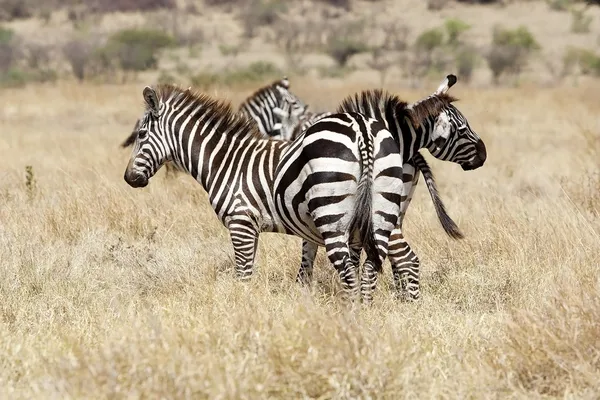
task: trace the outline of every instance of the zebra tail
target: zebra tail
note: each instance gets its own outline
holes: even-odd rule
[[[445,232],[453,239],[461,239],[465,237],[453,220],[448,214],[444,204],[439,194],[432,171],[425,159],[418,151],[412,158],[417,168],[422,173],[432,200],[439,220]]]
[[[361,162],[361,176],[358,184],[356,196],[355,207],[348,229],[350,235],[358,231],[360,236],[360,240],[368,258],[372,259],[376,259],[379,255],[373,228],[372,212],[373,160],[373,147],[372,138],[369,134],[370,143],[365,143],[362,137],[359,137],[358,143]],[[377,264],[377,272],[381,272],[381,265]]]

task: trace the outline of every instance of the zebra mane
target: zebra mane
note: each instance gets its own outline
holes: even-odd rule
[[[181,108],[185,106],[191,105],[191,109],[199,107],[201,115],[214,114],[216,118],[220,119],[224,122],[219,129],[224,134],[265,139],[260,133],[254,122],[234,112],[230,102],[214,98],[207,94],[190,89],[192,88],[184,89],[176,85],[168,84],[160,84],[156,86],[156,92],[160,100],[165,101],[177,102],[177,108]],[[148,111],[148,104],[146,106]]]
[[[423,121],[431,117],[437,117],[443,108],[445,108],[457,99],[447,94],[435,94],[413,104],[409,104],[399,98],[399,97],[381,89],[376,89],[372,90],[366,90],[347,97],[342,101],[338,108],[337,112],[356,112],[365,114],[372,117],[381,112],[388,116],[387,111],[393,111],[394,118],[399,119],[403,117],[407,117],[415,128],[420,126]]]
[[[239,108],[241,109],[243,105],[247,103],[251,99],[259,96],[267,92],[273,91],[278,88],[289,89],[290,83],[287,77],[283,77],[283,78],[272,82],[271,84],[264,86],[258,89],[249,96],[240,104]]]

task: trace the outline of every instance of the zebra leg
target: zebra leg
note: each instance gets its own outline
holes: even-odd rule
[[[304,285],[310,285],[313,275],[313,268],[314,262],[318,248],[318,246],[309,241],[303,240],[302,247],[302,260],[300,268],[297,275],[296,282],[300,283]]]
[[[340,278],[344,299],[353,302],[358,298],[358,269],[357,265],[353,263],[349,249],[346,245],[341,245],[339,237],[333,237],[331,238],[325,239],[325,247],[329,259],[338,273]]]
[[[377,285],[378,273],[381,271],[383,263],[388,253],[388,245],[378,244],[376,252],[372,251],[370,255],[367,251],[367,258],[364,263],[361,278],[361,296],[362,302],[368,305],[372,303],[373,299],[373,293]],[[387,235],[389,235],[391,231],[387,231]]]
[[[236,274],[239,279],[244,281],[249,280],[253,272],[253,267],[257,248],[258,238],[258,231],[255,226],[250,221],[243,219],[245,220],[234,220],[228,226],[232,243],[234,248],[236,268]]]
[[[376,286],[378,275],[377,270],[372,260],[366,260],[363,265],[363,269],[361,279],[361,298],[364,304],[370,304],[373,300],[373,292]]]
[[[407,301],[415,301],[419,299],[420,295],[419,268],[420,264],[418,257],[412,250],[410,246],[404,237],[400,229],[395,229],[390,237],[389,254],[390,261],[398,298]]]
[[[302,255],[302,262],[297,277],[296,282],[306,285],[308,285],[312,282],[314,260],[318,250],[318,246],[310,242],[303,240]],[[350,260],[354,266],[358,269],[361,251],[360,247],[356,248],[350,247]]]

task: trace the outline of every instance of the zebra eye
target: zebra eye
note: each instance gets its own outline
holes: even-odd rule
[[[140,128],[138,131],[138,137],[139,139],[143,139],[147,136],[148,132],[149,131],[145,128]]]

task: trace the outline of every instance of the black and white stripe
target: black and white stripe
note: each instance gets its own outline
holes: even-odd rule
[[[458,238],[463,236],[447,214],[437,191],[432,173],[427,163],[418,150],[426,147],[436,158],[457,163],[465,170],[476,169],[483,165],[487,156],[484,143],[470,127],[465,117],[452,103],[455,99],[446,94],[448,90],[456,81],[455,75],[449,75],[446,79],[431,96],[410,105],[396,97],[380,90],[365,91],[345,99],[337,110],[341,112],[357,112],[384,122],[399,143],[403,156],[403,182],[401,212],[397,228],[394,231],[390,242],[389,253],[394,278],[399,296],[412,300],[420,298],[419,261],[402,234],[402,223],[419,178],[418,171],[423,173],[438,216],[445,230],[450,236]],[[313,264],[317,249],[307,242],[303,242],[303,257],[297,280],[305,283],[311,281]]]
[[[239,111],[242,115],[255,121],[259,130],[263,135],[273,137],[279,138],[281,134],[279,119],[274,112],[275,109],[286,106],[286,104],[293,103],[295,107],[305,108],[304,103],[296,96],[290,92],[290,83],[288,78],[284,77],[256,91],[240,104]]]
[[[248,279],[252,273],[259,232],[276,232],[297,235],[315,246],[325,246],[330,260],[338,272],[346,295],[355,298],[358,293],[358,266],[350,261],[352,249],[365,250],[367,257],[361,283],[361,291],[365,300],[371,300],[378,272],[387,254],[387,243],[400,214],[401,170],[402,158],[397,143],[382,122],[354,113],[336,114],[320,121],[293,142],[264,139],[250,120],[233,113],[229,105],[206,96],[169,85],[160,85],[157,91],[149,87],[143,89],[147,106],[124,178],[131,187],[144,187],[164,162],[171,161],[192,175],[207,191],[209,200],[218,217],[229,230],[234,248],[238,277]]]

